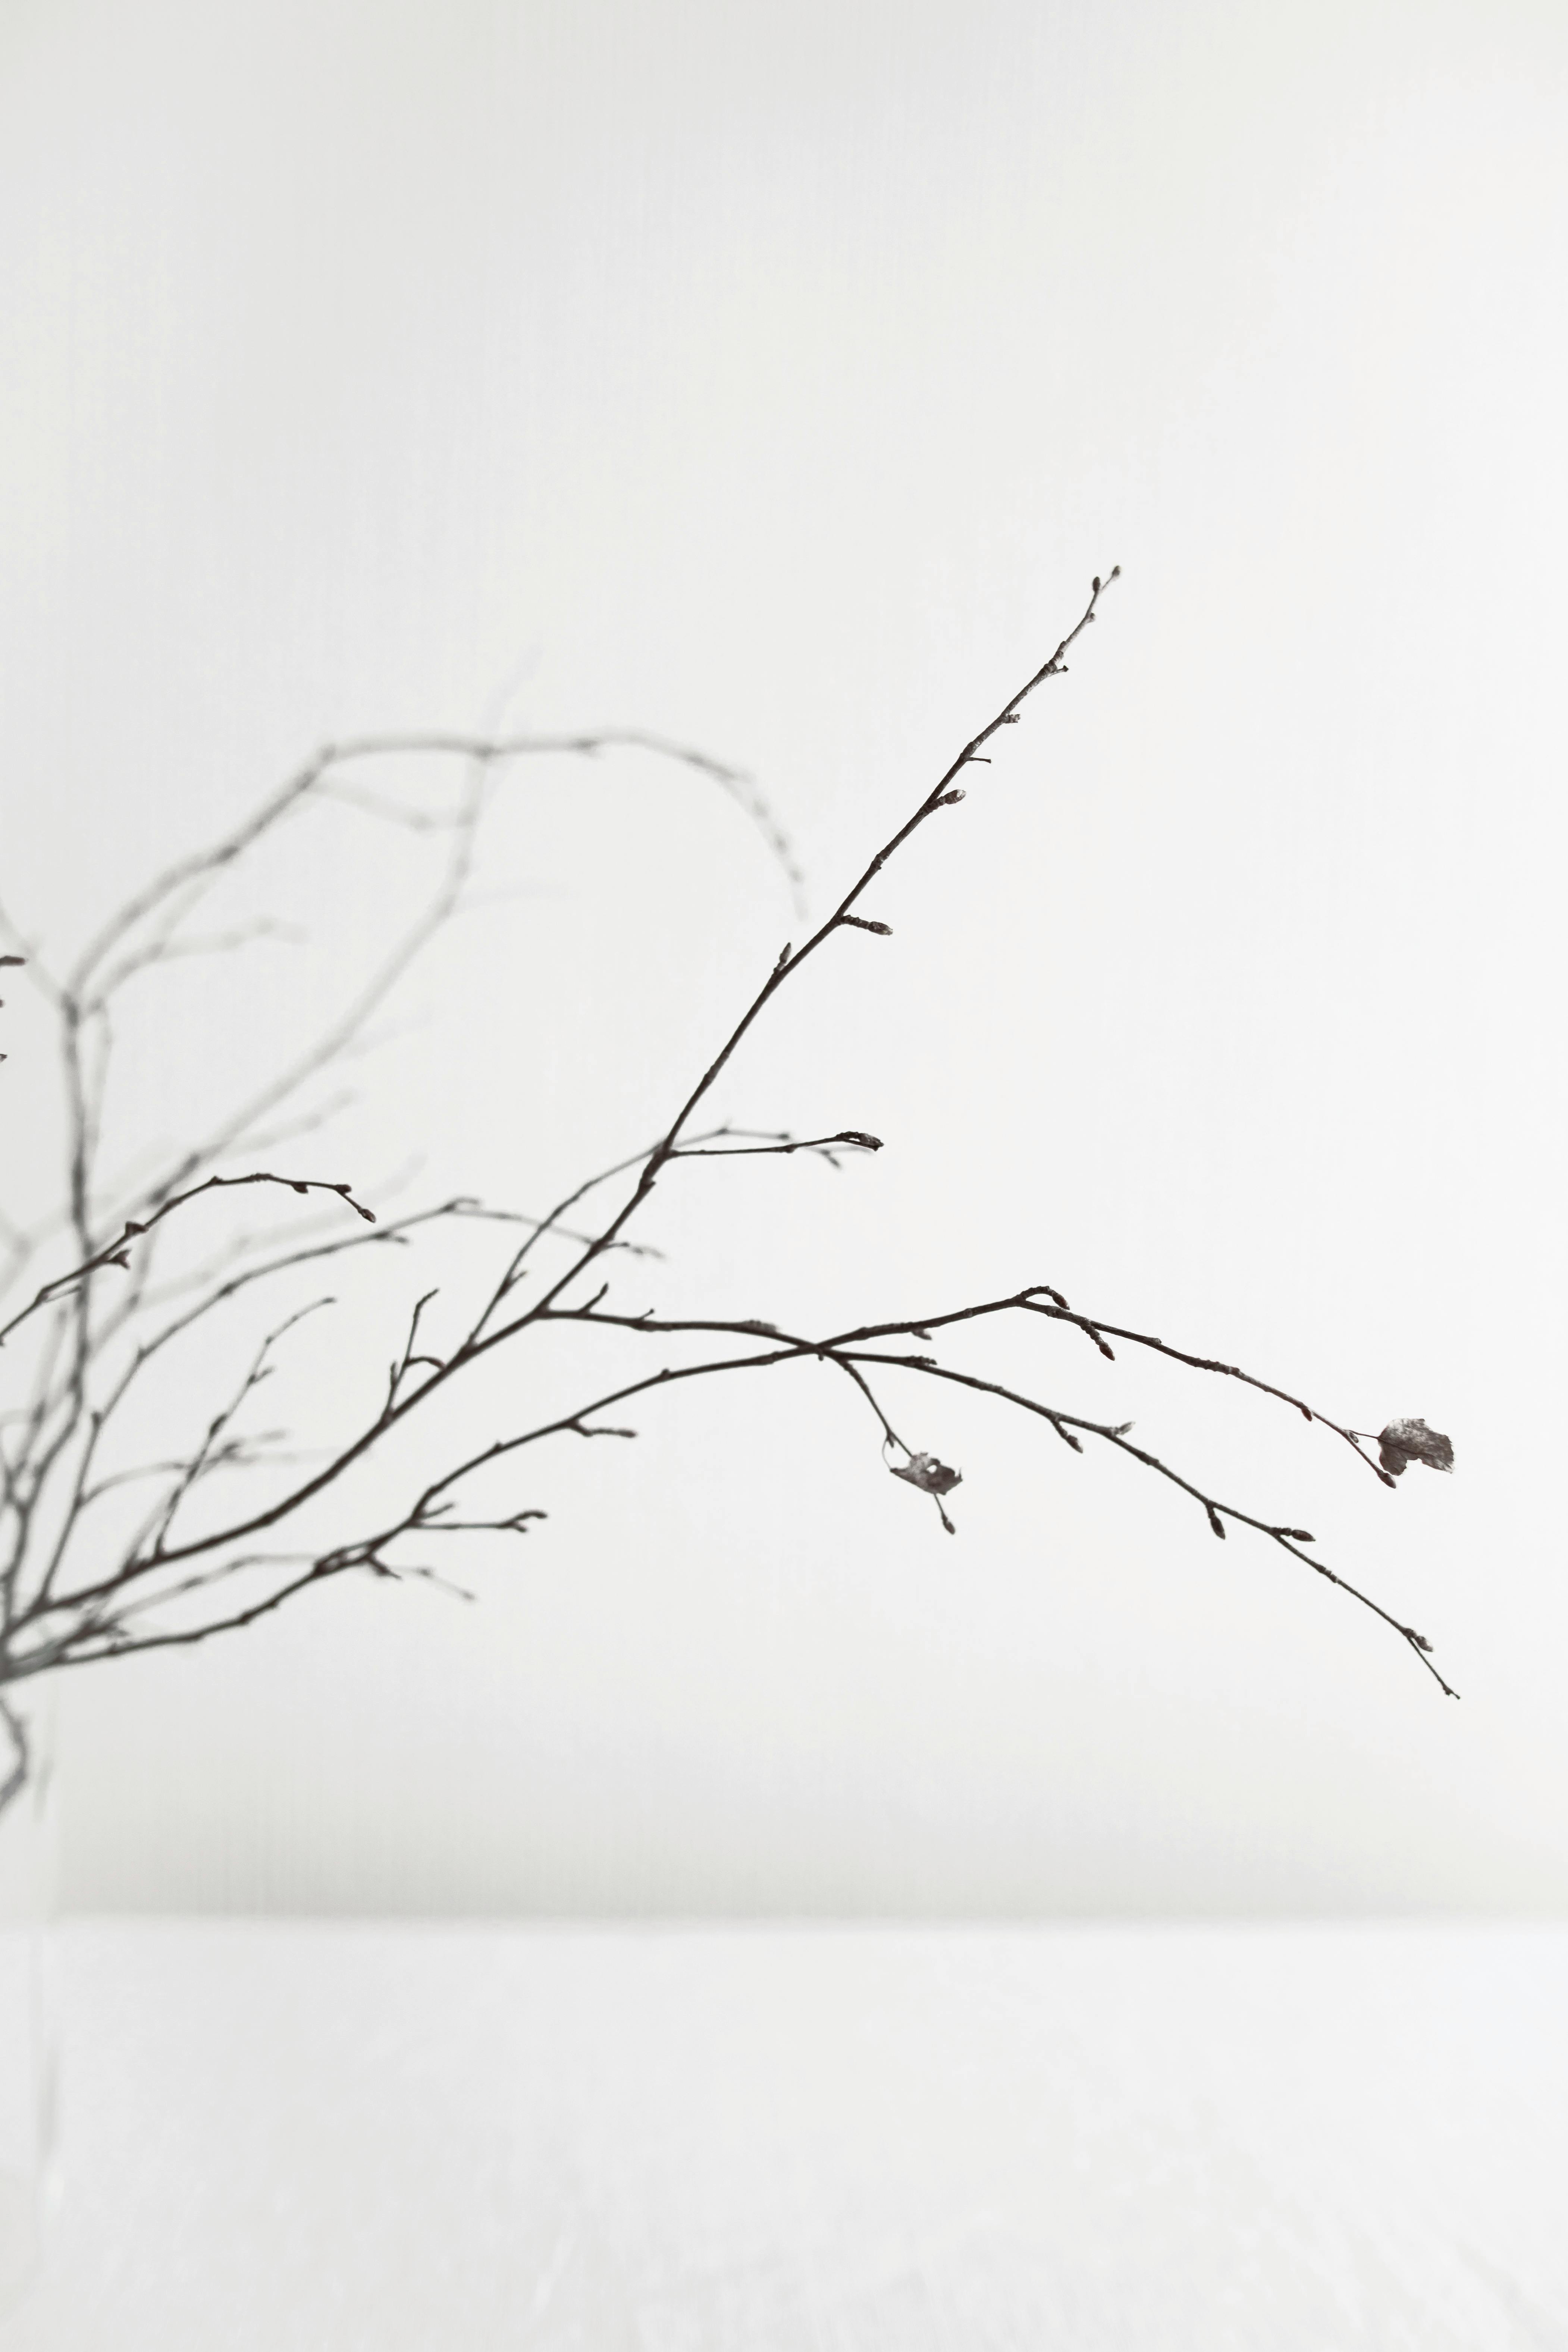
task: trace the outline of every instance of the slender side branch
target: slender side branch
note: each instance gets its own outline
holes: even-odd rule
[[[130,1245],[190,1201],[213,1191],[260,1184],[284,1186],[300,1195],[314,1191],[336,1194],[365,1222],[374,1223],[374,1213],[353,1197],[349,1183],[291,1177],[266,1171],[232,1177],[215,1175],[166,1200],[143,1221],[126,1219],[119,1234],[81,1264],[41,1286],[32,1300],[0,1328],[0,1347],[28,1318],[71,1290],[84,1291],[91,1275],[109,1265],[130,1268]]]

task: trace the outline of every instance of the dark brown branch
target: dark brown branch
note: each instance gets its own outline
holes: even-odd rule
[[[859,1130],[843,1130],[825,1137],[741,1145],[695,1145],[679,1147],[668,1156],[679,1160],[741,1156],[787,1155],[802,1151],[816,1152],[828,1159],[833,1159],[832,1146],[841,1145],[874,1152],[883,1149],[881,1139]]]
[[[1107,1425],[1050,1408],[1004,1385],[921,1359],[867,1356],[855,1360],[898,1366],[997,1397],[1051,1423],[1061,1433],[1079,1430],[1111,1444],[1193,1497],[1204,1508],[1213,1528],[1223,1516],[1260,1532],[1378,1616],[1402,1637],[1449,1697],[1458,1697],[1433,1663],[1426,1638],[1390,1614],[1364,1592],[1298,1548],[1300,1541],[1311,1540],[1303,1531],[1277,1526],[1210,1496],[1153,1454],[1130,1443],[1126,1433],[1131,1424]]]
[[[1009,1297],[915,1319],[880,1325],[867,1325],[835,1336],[843,1344],[910,1332],[920,1334],[1016,1309],[1033,1312],[1082,1329],[1107,1357],[1114,1358],[1105,1335],[1150,1349],[1183,1365],[1235,1379],[1294,1407],[1304,1418],[1342,1437],[1383,1483],[1392,1487],[1396,1482],[1363,1451],[1359,1433],[1344,1427],[1300,1398],[1232,1364],[1190,1353],[1152,1336],[1071,1311],[1062,1295],[1047,1286],[1032,1286]]]
[[[596,1245],[546,1296],[546,1302],[564,1290],[593,1256],[613,1241],[650,1192],[662,1168],[675,1153],[683,1130],[767,1005],[784,984],[837,930],[844,928],[858,901],[893,856],[936,810],[963,798],[951,788],[953,780],[1002,726],[1017,722],[1023,702],[1047,678],[1066,672],[1065,655],[1092,620],[1104,586],[1120,575],[1118,564],[1103,583],[1097,575],[1084,613],[1048,658],[1012,697],[992,721],[969,741],[911,815],[884,845],[830,915],[797,951],[787,946],[756,994],[679,1109],[666,1134],[645,1165],[635,1192]]]
[[[803,946],[787,945],[656,1143],[578,1184],[542,1220],[457,1199],[362,1234],[275,1252],[263,1264],[208,1269],[195,1278],[195,1301],[142,1339],[149,1254],[127,1247],[199,1192],[244,1181],[334,1191],[369,1218],[346,1188],[261,1175],[185,1183],[200,1165],[345,1053],[425,943],[456,910],[468,877],[487,777],[496,762],[524,752],[587,752],[625,742],[689,761],[735,792],[767,833],[772,822],[742,777],[703,755],[637,735],[495,739],[452,735],[368,737],[325,748],[241,827],[152,884],[97,936],[63,988],[41,974],[60,1016],[71,1117],[70,1222],[81,1263],[44,1287],[2,1332],[50,1307],[57,1309],[42,1376],[9,1454],[0,1446],[0,1507],[13,1521],[0,1681],[154,1647],[191,1644],[254,1622],[307,1586],[349,1571],[445,1581],[431,1566],[395,1558],[401,1540],[482,1531],[526,1533],[538,1510],[469,1517],[455,1498],[464,1481],[551,1436],[630,1437],[634,1432],[602,1416],[630,1399],[697,1379],[812,1360],[848,1380],[874,1416],[883,1443],[907,1458],[888,1467],[929,1494],[951,1533],[942,1497],[959,1483],[957,1472],[899,1435],[872,1383],[891,1370],[956,1383],[1028,1411],[1076,1453],[1097,1436],[1194,1499],[1218,1538],[1234,1523],[1262,1534],[1391,1625],[1451,1696],[1423,1637],[1305,1551],[1306,1531],[1260,1519],[1209,1494],[1129,1438],[1130,1423],[1105,1424],[891,1344],[1013,1311],[1074,1325],[1108,1358],[1112,1339],[1245,1383],[1289,1404],[1362,1452],[1361,1435],[1241,1369],[1075,1311],[1047,1284],[917,1320],[863,1324],[820,1339],[788,1333],[760,1318],[630,1316],[607,1308],[605,1281],[574,1307],[574,1286],[616,1251],[654,1255],[626,1233],[672,1160],[807,1153],[836,1164],[838,1150],[879,1150],[879,1139],[857,1129],[808,1137],[721,1125],[692,1132],[694,1118],[765,1008],[795,971],[839,929],[887,935],[888,925],[856,909],[881,869],[929,819],[964,798],[957,780],[1046,679],[1067,671],[1066,653],[1093,619],[1105,583],[1097,578],[1079,621],[985,728],[971,740]],[[139,971],[203,946],[177,936],[194,905],[222,871],[311,797],[344,801],[382,819],[450,836],[445,873],[424,909],[346,1011],[252,1101],[140,1195],[151,1213],[125,1218],[116,1242],[92,1246],[91,1198],[114,993]],[[158,1465],[99,1477],[93,1469],[103,1424],[158,1354],[251,1286],[370,1243],[414,1247],[426,1227],[468,1218],[525,1228],[441,1355],[419,1344],[430,1287],[413,1305],[400,1354],[350,1440],[203,1534],[175,1534],[184,1498],[219,1469],[273,1467],[264,1438],[236,1434],[233,1417],[270,1370],[268,1354],[288,1323],[269,1333],[239,1387],[189,1452]],[[438,1473],[391,1524],[313,1554],[248,1549],[332,1489],[374,1449],[389,1444],[408,1416],[500,1349],[557,1324],[744,1342],[744,1350],[661,1368],[527,1429],[494,1439]],[[144,1475],[167,1482],[135,1537],[94,1580],[60,1591],[68,1539],[88,1507],[113,1486]],[[343,781],[344,766],[397,752],[460,755],[473,770],[459,808],[436,815],[401,808]],[[289,1571],[266,1595],[199,1624],[156,1629],[148,1620],[247,1573]],[[41,1500],[58,1465],[67,1492],[64,1517],[41,1581],[20,1582]],[[533,1251],[547,1238],[568,1245],[572,1259],[526,1309],[516,1303]],[[90,1277],[110,1264],[126,1268],[128,1288],[93,1320]],[[618,1206],[565,1223],[592,1194],[629,1178]],[[108,1340],[130,1328],[129,1357],[104,1386]],[[789,851],[773,827],[768,838],[787,866]]]

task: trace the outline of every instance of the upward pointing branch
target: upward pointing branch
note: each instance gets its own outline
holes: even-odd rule
[[[799,949],[786,945],[764,982],[682,1105],[668,1130],[647,1160],[632,1195],[616,1219],[537,1305],[545,1308],[613,1242],[652,1190],[662,1169],[676,1153],[681,1133],[758,1018],[785,983],[837,929],[857,923],[852,909],[888,862],[936,811],[964,797],[953,781],[1003,727],[1018,722],[1023,703],[1045,680],[1067,671],[1066,654],[1094,619],[1097,606],[1110,583],[1121,575],[1118,563],[1103,580],[1096,575],[1085,611],[1037,670],[1016,690],[988,724],[970,740],[907,820],[880,848],[833,911]]]

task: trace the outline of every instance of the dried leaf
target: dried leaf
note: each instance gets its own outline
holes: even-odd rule
[[[906,1465],[889,1465],[891,1474],[934,1496],[945,1495],[962,1482],[962,1475],[929,1454],[916,1452]]]
[[[1423,1419],[1392,1420],[1379,1434],[1379,1458],[1384,1471],[1394,1477],[1401,1475],[1409,1462],[1417,1461],[1436,1469],[1452,1472],[1454,1459],[1453,1447],[1448,1436],[1430,1431]]]

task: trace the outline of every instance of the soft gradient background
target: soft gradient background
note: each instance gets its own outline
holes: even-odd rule
[[[947,1393],[898,1399],[919,1440],[963,1467],[957,1541],[880,1468],[871,1427],[810,1373],[659,1402],[637,1443],[541,1457],[519,1496],[552,1515],[524,1549],[476,1562],[477,1608],[426,1590],[339,1586],[227,1647],[88,1673],[61,1689],[66,1901],[78,1908],[515,1912],[1303,1912],[1563,1908],[1568,1895],[1560,1036],[1568,19],[1551,5],[1022,5],[1022,0],[557,5],[11,0],[0,20],[0,505],[5,899],[62,947],[146,871],[217,829],[325,736],[405,726],[643,724],[752,769],[797,842],[818,909],[1077,615],[1091,572],[1125,567],[1101,623],[959,811],[879,887],[893,940],[841,939],[727,1079],[719,1108],[763,1123],[873,1129],[889,1149],[839,1175],[793,1161],[679,1171],[649,1229],[676,1261],[651,1296],[785,1319],[933,1310],[1028,1280],[1281,1380],[1360,1427],[1414,1412],[1455,1435],[1458,1473],[1386,1491],[1281,1409],[1039,1331],[992,1352],[1058,1402],[1125,1418],[1237,1502],[1314,1528],[1323,1555],[1424,1627],[1464,1701],[1450,1705],[1376,1622],[1262,1545],[1218,1544],[1169,1489]],[[708,786],[632,758],[521,771],[500,798],[477,912],[406,991],[340,1135],[290,1147],[315,1171],[428,1194],[455,1186],[532,1207],[657,1129],[794,926],[785,887],[741,816]],[[174,1132],[325,985],[307,949],[256,950],[244,988],[195,982],[128,1047],[127,1130]],[[290,874],[348,970],[403,885],[349,829]],[[6,1177],[24,1206],[45,1188],[36,1011],[8,990]],[[324,1391],[379,1379],[396,1318],[371,1297],[300,1368]]]

